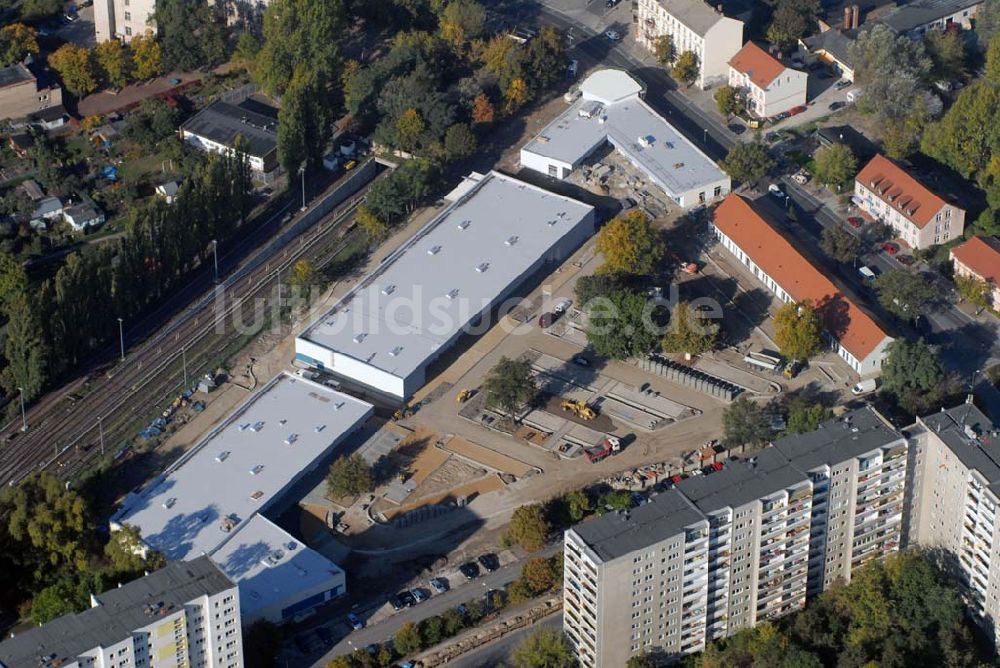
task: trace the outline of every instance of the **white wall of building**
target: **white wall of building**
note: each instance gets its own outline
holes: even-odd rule
[[[546,174],[551,177],[561,180],[565,179],[575,169],[576,165],[534,153],[522,147],[520,151],[520,162],[521,166],[531,169],[542,174]]]
[[[744,91],[748,109],[760,118],[769,118],[806,104],[808,74],[787,67],[765,90],[752,82],[747,75],[729,66],[729,85]]]

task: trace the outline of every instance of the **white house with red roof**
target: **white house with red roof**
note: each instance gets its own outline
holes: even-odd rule
[[[898,165],[882,155],[877,155],[857,174],[853,200],[863,212],[878,220],[891,226],[899,237],[912,248],[922,249],[963,236],[965,211],[937,195]]]
[[[974,236],[963,243],[951,249],[950,256],[953,263],[954,275],[958,277],[967,277],[986,282],[990,287],[990,292],[993,309],[1000,309],[1000,241],[991,237],[984,237]]]
[[[808,73],[787,67],[784,63],[753,42],[749,42],[729,60],[729,86],[742,91],[748,111],[761,118],[768,118],[806,104]]]

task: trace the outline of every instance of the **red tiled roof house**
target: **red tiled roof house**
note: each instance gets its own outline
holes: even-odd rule
[[[881,155],[877,155],[857,174],[853,200],[863,211],[891,226],[899,237],[911,247],[922,249],[960,237],[964,231],[965,210],[947,202],[910,175],[896,163]]]
[[[807,73],[787,67],[779,60],[753,42],[748,42],[729,62],[729,85],[741,91],[749,111],[758,117],[767,118],[806,104],[807,94]]]
[[[976,236],[950,250],[950,257],[953,263],[954,275],[974,278],[988,283],[992,289],[992,307],[1000,310],[1000,241],[994,238]]]
[[[880,374],[887,346],[894,340],[872,317],[828,279],[823,272],[793,246],[790,241],[769,224],[747,201],[735,194],[730,194],[714,212],[713,232],[722,245],[760,281],[783,302],[810,300],[817,308],[824,320],[831,346],[862,378]]]

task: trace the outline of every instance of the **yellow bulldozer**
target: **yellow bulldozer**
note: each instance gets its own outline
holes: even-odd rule
[[[474,390],[468,389],[463,389],[456,395],[456,401],[459,403],[463,403],[472,397],[474,393]]]
[[[576,401],[564,399],[560,404],[561,408],[565,411],[569,411],[573,413],[578,417],[584,420],[591,420],[595,418],[598,413],[584,401]]]

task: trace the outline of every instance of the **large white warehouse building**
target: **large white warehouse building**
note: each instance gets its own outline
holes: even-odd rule
[[[166,472],[141,489],[128,495],[111,521],[113,531],[127,525],[139,528],[144,544],[163,553],[170,560],[192,560],[207,554],[239,587],[241,612],[244,625],[261,618],[281,622],[346,592],[345,571],[268,520],[262,513],[272,509],[291,487],[323,462],[374,413],[372,405],[290,373],[282,373],[258,391]]]
[[[592,74],[580,85],[581,97],[521,149],[520,160],[522,166],[561,180],[567,178],[589,156],[608,142],[681,207],[692,208],[720,198],[730,192],[731,180],[714,162],[646,104],[641,98],[643,86],[623,70],[605,69]]]
[[[395,251],[328,312],[311,324],[296,340],[296,361],[327,371],[380,398],[396,402],[405,400],[424,384],[427,367],[476,322],[544,266],[564,260],[595,231],[594,207],[547,191],[495,171],[485,175],[471,174],[448,198],[452,204]]]

